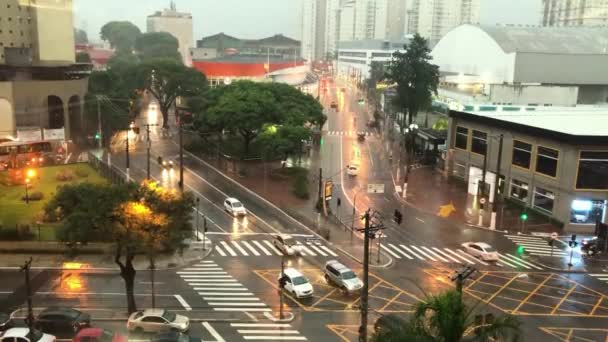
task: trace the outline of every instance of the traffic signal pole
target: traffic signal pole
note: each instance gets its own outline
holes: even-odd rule
[[[499,196],[498,192],[500,175],[501,164],[502,154],[504,135],[502,133],[499,137],[499,143],[497,159],[495,178],[494,186],[493,199],[490,227],[492,229],[497,229],[497,214],[498,206],[501,205],[501,198],[499,201]]]
[[[21,269],[21,271],[24,271],[25,277],[25,282],[27,294],[27,307],[28,311],[26,319],[26,322],[31,333],[34,323],[34,319],[32,299],[32,294],[30,280],[30,273],[32,258],[31,258],[27,261],[26,261],[24,265]]]
[[[363,286],[361,294],[361,324],[359,330],[359,342],[367,342],[368,308],[368,301],[369,279],[369,239],[370,217],[370,209],[367,210],[364,215],[365,226],[364,231],[364,248],[363,271]]]

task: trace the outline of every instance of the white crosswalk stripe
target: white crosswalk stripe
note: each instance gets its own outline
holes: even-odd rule
[[[519,246],[522,246],[527,253],[531,255],[542,256],[564,257],[569,255],[568,252],[558,247],[561,243],[556,241],[557,247],[552,247],[548,244],[548,240],[545,238],[535,236],[517,235],[512,235],[506,234],[505,237],[511,241]]]
[[[282,251],[276,248],[271,240],[231,240],[227,241],[221,240],[215,242],[214,250],[218,256],[227,257],[272,256],[274,255],[279,256],[283,255]],[[296,241],[301,248],[301,256],[326,257],[338,257],[339,255],[328,246],[326,245],[313,242],[304,242]],[[183,271],[192,271],[190,268],[188,269]],[[213,270],[219,270],[215,266]]]
[[[394,258],[400,260],[406,258],[410,260],[416,260],[413,258],[423,261],[453,263],[463,264],[464,263],[472,265],[477,264],[488,266],[491,264],[470,255],[460,249],[441,248],[425,246],[419,246],[411,245],[407,246],[402,244],[397,245],[392,243],[385,243],[380,246],[382,251]],[[499,253],[499,260],[496,264],[502,267],[506,266],[517,269],[542,270],[542,267],[515,255],[504,253]]]
[[[588,274],[588,275],[597,279],[608,284],[608,273],[591,273],[593,274]]]
[[[293,329],[291,325],[286,323],[230,323],[230,326],[236,329],[238,333],[242,335],[245,340],[276,341],[306,341],[307,337],[300,335],[298,330]]]
[[[327,135],[330,136],[341,136],[354,137],[360,135],[358,134],[363,134],[368,137],[372,137],[376,135],[372,132],[364,131],[354,131],[350,130],[348,131],[327,131]]]

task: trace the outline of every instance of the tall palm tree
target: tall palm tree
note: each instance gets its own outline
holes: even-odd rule
[[[454,289],[435,295],[427,295],[425,300],[415,304],[415,311],[409,320],[393,315],[382,316],[376,323],[376,329],[372,337],[371,342],[399,342],[404,341],[425,342],[429,341],[440,342],[489,341],[517,341],[520,336],[520,322],[514,316],[499,316],[492,321],[480,326],[474,320],[474,311],[479,303],[470,307],[462,300],[462,295]]]

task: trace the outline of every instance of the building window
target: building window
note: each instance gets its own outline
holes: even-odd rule
[[[468,141],[469,129],[464,127],[458,126],[457,125],[456,132],[455,143],[455,147],[460,149],[467,150],[468,148]]]
[[[581,151],[580,153],[576,186],[577,189],[601,190],[608,190],[608,152],[602,151]]]
[[[481,132],[482,131],[473,130],[472,142],[471,149],[472,152],[483,155],[486,155],[487,151],[487,133]]]
[[[466,179],[466,166],[463,164],[455,163],[454,166],[453,172],[453,176],[463,179]]]
[[[571,204],[571,211],[570,222],[578,224],[595,224],[597,220],[601,220],[603,216],[605,205],[605,200],[574,199]]]
[[[529,169],[530,167],[532,151],[532,145],[527,143],[516,140],[514,140],[513,149],[512,165],[515,165],[524,168]]]
[[[536,172],[552,177],[556,177],[557,173],[557,168],[559,156],[559,151],[554,149],[538,146],[537,152],[536,165]]]
[[[514,179],[511,182],[511,186],[510,197],[524,202],[527,202],[528,196],[528,184]]]
[[[533,204],[534,208],[542,210],[551,213],[553,212],[554,201],[555,197],[554,193],[545,189],[539,187],[535,187]]]

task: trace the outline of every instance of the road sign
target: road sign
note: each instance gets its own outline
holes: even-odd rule
[[[552,232],[554,233],[551,233],[551,239],[554,240],[558,238],[558,234],[556,232]]]
[[[479,199],[480,203],[481,204],[485,204],[486,203],[486,199],[487,198],[483,197]]]
[[[385,189],[385,185],[383,184],[368,184],[367,188],[367,192],[370,193],[376,194],[377,193],[384,193]]]
[[[327,201],[332,199],[333,182],[331,181],[326,181],[325,184],[325,200]]]

